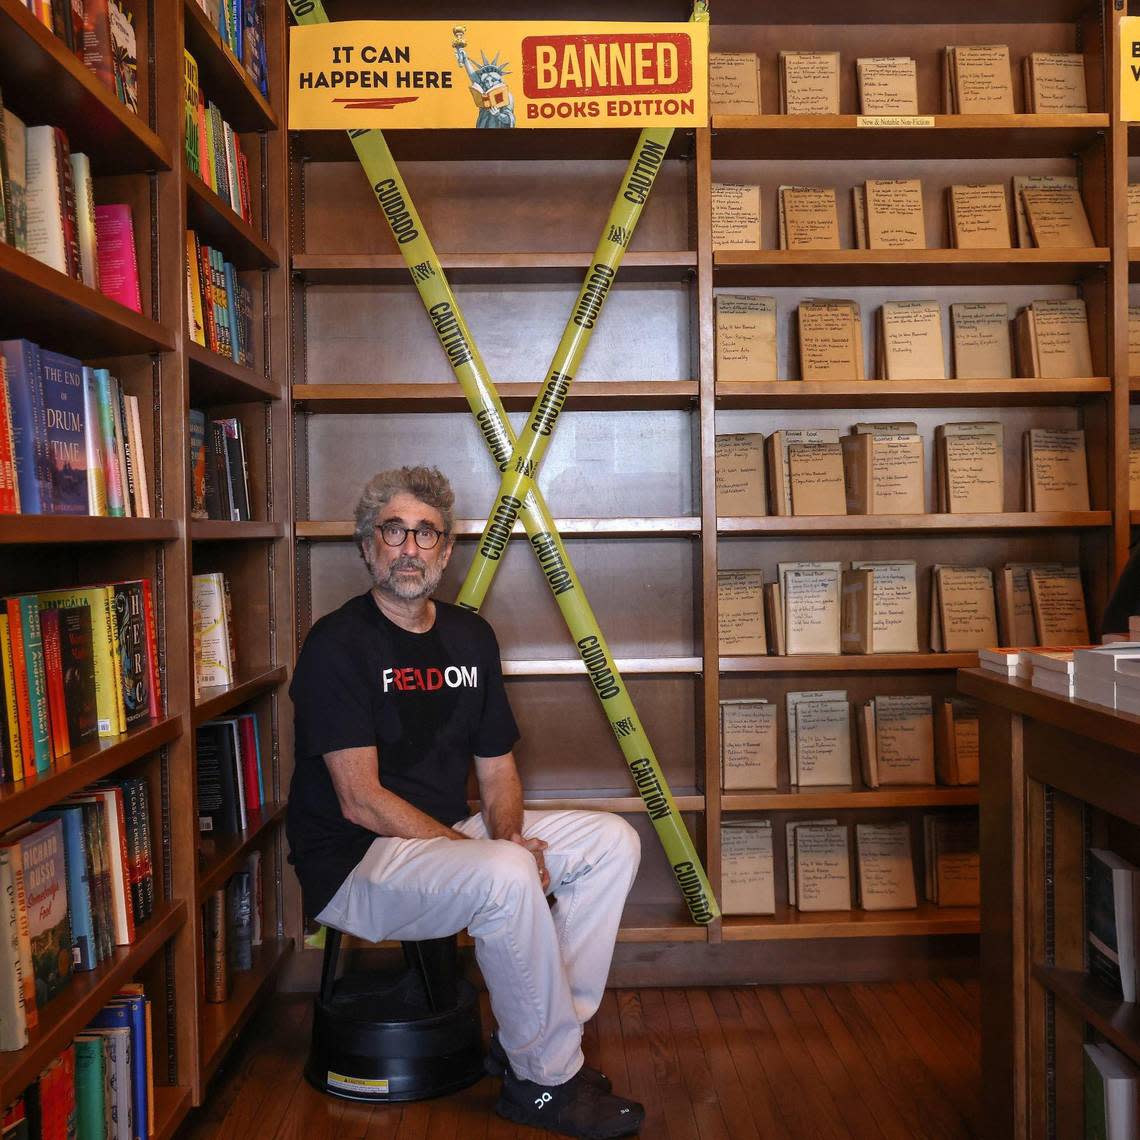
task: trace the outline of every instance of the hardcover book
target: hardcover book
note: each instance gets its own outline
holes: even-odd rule
[[[104,295],[136,312],[142,311],[136,250],[131,207],[127,204],[110,204],[95,206],[100,289]]]
[[[51,468],[53,513],[85,515],[90,513],[88,493],[85,387],[82,364],[74,358],[42,349],[40,355],[47,444]]]
[[[43,823],[28,823],[10,834],[15,845],[19,847],[23,871],[37,1008],[41,1008],[65,988],[72,971],[73,943],[69,913],[63,828],[60,820]]]

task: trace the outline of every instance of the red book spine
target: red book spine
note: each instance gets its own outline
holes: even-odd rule
[[[210,188],[214,190],[214,183],[213,164],[210,159],[206,121],[206,110],[204,97],[200,95],[197,111],[197,118],[199,137],[199,150],[201,178]]]
[[[149,693],[150,715],[153,720],[162,716],[162,703],[160,674],[156,628],[154,611],[151,579],[142,579],[145,623],[149,663]]]
[[[261,808],[257,767],[257,751],[252,718],[239,719],[242,773],[246,800],[247,812]]]
[[[196,236],[196,246],[198,247],[203,289],[203,307],[206,327],[207,345],[214,352],[220,352],[220,343],[216,320],[216,311],[214,307],[213,271],[210,262],[210,256],[209,247],[200,243]]]
[[[241,216],[248,222],[252,222],[252,215],[250,195],[248,160],[239,145],[237,152],[237,158]]]
[[[127,932],[129,943],[134,944],[136,933],[131,896],[130,885],[132,881],[131,863],[129,857],[127,843],[126,818],[123,793],[120,787],[109,789],[118,821],[119,843],[119,851],[118,856],[121,861],[122,872],[126,898],[125,903]]]
[[[60,610],[52,608],[44,611],[40,614],[51,731],[51,742],[53,759],[58,759],[71,751],[63,677],[60,638]]]
[[[7,514],[19,513],[14,455],[13,436],[8,388],[3,360],[0,357],[0,513]]]
[[[54,134],[60,182],[60,199],[62,211],[61,219],[65,244],[68,275],[73,278],[82,280],[82,271],[74,180],[71,164],[69,143],[65,131],[57,127]]]
[[[22,619],[18,600],[8,599],[6,605],[8,615],[13,675],[22,752],[25,758],[25,772],[13,773],[15,779],[21,779],[26,774],[35,770],[35,745],[33,733],[26,661],[24,651]]]

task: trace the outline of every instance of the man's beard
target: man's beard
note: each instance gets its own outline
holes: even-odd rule
[[[438,561],[432,567],[416,557],[402,556],[383,569],[373,571],[373,578],[376,588],[393,595],[401,600],[410,601],[428,597],[436,590],[441,580],[444,568]],[[395,573],[402,569],[417,569],[420,573],[419,580]]]

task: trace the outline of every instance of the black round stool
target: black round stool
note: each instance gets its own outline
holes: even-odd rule
[[[327,926],[320,990],[315,1003],[311,1046],[304,1077],[320,1091],[347,1099],[372,1102],[412,1101],[439,1096],[470,1086],[484,1075],[480,1009],[475,988],[458,974],[457,937],[402,943],[406,968],[394,976],[372,971],[336,976],[342,933]]]

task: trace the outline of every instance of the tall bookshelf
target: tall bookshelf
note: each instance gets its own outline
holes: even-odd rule
[[[0,787],[0,828],[7,828],[106,775],[142,774],[150,783],[158,907],[135,941],[93,973],[76,975],[63,995],[40,1010],[40,1025],[21,1052],[0,1054],[0,1101],[12,1101],[126,980],[140,978],[153,1002],[157,1137],[171,1136],[191,1104],[201,1103],[207,1081],[277,973],[290,947],[279,902],[282,867],[278,758],[289,737],[279,698],[292,657],[291,483],[288,460],[287,273],[279,253],[288,243],[283,81],[286,22],[277,5],[267,4],[270,96],[263,99],[193,0],[139,0],[130,4],[138,42],[140,112],[132,114],[17,0],[0,0],[0,85],[7,105],[30,125],[48,122],[65,128],[73,148],[90,154],[97,202],[129,201],[132,208],[144,308],[139,315],[0,243],[0,337],[24,337],[111,370],[140,401],[153,519],[24,516],[0,518],[0,589],[4,593],[146,576],[154,582],[164,712],[161,717],[113,740],[77,751],[40,777]],[[266,785],[272,803],[232,842],[199,843],[196,818],[195,727],[211,717],[249,709],[259,717]],[[190,342],[184,263],[186,227],[195,227],[236,265],[255,296],[255,367],[244,369]],[[265,940],[251,973],[237,975],[231,1000],[216,1006],[204,1002],[201,903],[257,846],[263,850]],[[240,417],[245,428],[254,523],[203,523],[189,519],[188,411],[191,407]],[[250,162],[254,222],[246,224],[187,170],[183,157],[183,45],[197,57],[203,88],[241,134]],[[233,585],[240,671],[234,686],[193,695],[190,575],[222,569]]]
[[[842,51],[840,116],[713,116],[710,128],[677,134],[543,466],[539,480],[715,885],[719,888],[721,821],[763,814],[774,821],[778,914],[693,927],[530,553],[521,542],[510,547],[484,612],[500,636],[510,695],[523,735],[518,752],[529,806],[593,806],[621,812],[643,833],[643,864],[621,927],[614,976],[621,981],[888,976],[976,959],[979,912],[921,906],[914,913],[802,915],[786,905],[782,821],[826,813],[846,822],[909,819],[921,868],[921,815],[929,809],[975,810],[977,788],[790,790],[780,709],[781,787],[772,793],[721,793],[718,700],[753,695],[780,702],[791,689],[845,688],[853,702],[881,693],[954,693],[956,669],[976,664],[975,654],[717,658],[716,568],[761,568],[770,582],[778,561],[808,558],[915,558],[919,572],[920,644],[925,647],[930,565],[941,560],[990,565],[1048,558],[1080,563],[1094,623],[1128,548],[1130,517],[1127,496],[1127,132],[1110,121],[1117,12],[1103,3],[954,0],[937,13],[887,0],[857,6],[821,0],[806,9],[787,0],[759,6],[728,0],[712,5],[712,49],[757,52],[764,110],[778,107],[777,52],[788,48]],[[437,461],[456,483],[459,541],[440,594],[451,597],[460,585],[498,479],[344,136],[299,134],[292,161],[297,643],[315,619],[367,585],[348,522],[357,488],[379,467]],[[635,138],[628,131],[390,132],[389,141],[510,413],[528,410]],[[839,426],[867,418],[914,419],[925,438],[948,419],[999,419],[1006,428],[1006,511],[998,515],[718,519],[715,508],[714,436],[798,426]],[[1095,375],[1063,380],[801,382],[791,341],[794,306],[809,296],[855,297],[861,304],[868,349],[876,307],[889,299],[1007,300],[1012,308],[1038,298],[1083,296],[1088,307]],[[944,188],[954,182],[1008,181],[1014,173],[1078,173],[1096,244],[1090,250],[946,250]],[[922,177],[930,248],[925,251],[800,253],[777,250],[775,188],[782,183],[838,186],[843,245],[853,246],[848,189],[872,177]],[[949,43],[1009,43],[1018,109],[1022,107],[1020,59],[1032,50],[1082,51],[1087,62],[1088,115],[945,116],[941,112],[940,50]],[[1088,435],[1092,511],[1076,513],[1021,512],[1019,435],[1028,427],[1083,427]],[[714,373],[713,297],[722,290],[776,297],[781,381],[718,383]],[[917,58],[920,113],[936,113],[932,128],[906,130],[857,127],[854,59],[892,53]],[[709,229],[712,181],[761,184],[762,251],[713,251]],[[686,19],[686,5],[629,0],[614,7],[556,5],[549,18]],[[354,0],[328,0],[331,20],[376,16]],[[533,16],[522,3],[508,3],[498,18]],[[291,931],[301,931],[299,895],[290,895]],[[423,18],[449,18],[453,11],[431,3]]]

